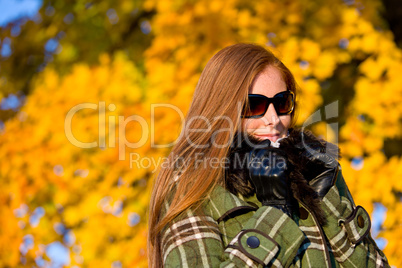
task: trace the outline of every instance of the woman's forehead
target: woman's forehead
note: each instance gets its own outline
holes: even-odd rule
[[[261,73],[257,75],[254,81],[249,93],[254,94],[259,94],[264,95],[268,97],[273,97],[274,95],[287,89],[287,85],[283,79],[282,74],[278,68],[271,66],[267,66]]]

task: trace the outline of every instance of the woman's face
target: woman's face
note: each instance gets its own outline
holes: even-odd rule
[[[271,103],[263,117],[255,119],[243,119],[243,127],[248,133],[257,138],[262,140],[267,139],[272,140],[270,141],[275,142],[280,138],[286,137],[291,123],[291,115],[282,115],[278,116],[272,103]],[[250,94],[260,94],[271,98],[278,93],[287,90],[287,86],[283,79],[280,71],[276,68],[272,66],[267,66],[255,79]]]

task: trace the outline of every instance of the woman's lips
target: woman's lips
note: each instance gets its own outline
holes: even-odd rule
[[[272,142],[276,142],[280,137],[280,134],[258,134],[254,133],[253,135],[258,138],[263,139],[268,139],[272,141]]]

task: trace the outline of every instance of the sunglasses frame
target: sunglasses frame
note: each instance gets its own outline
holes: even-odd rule
[[[263,117],[267,111],[271,103],[272,105],[273,103],[276,112],[278,116],[283,115],[287,115],[292,113],[295,107],[294,93],[292,91],[286,90],[287,91],[283,91],[276,94],[271,98],[268,97],[264,95],[258,94],[248,94],[248,97],[256,97],[264,99],[268,99],[268,106],[267,104],[265,110],[262,114],[249,116],[242,115],[242,118],[250,118],[254,119]],[[289,112],[283,113],[279,113],[276,108],[275,105],[274,99],[280,94],[284,94],[285,93],[289,93],[292,97],[292,107]]]

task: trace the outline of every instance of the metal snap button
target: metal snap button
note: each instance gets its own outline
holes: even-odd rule
[[[247,243],[248,247],[252,248],[256,248],[259,247],[260,243],[260,240],[255,236],[251,236],[247,239]]]

